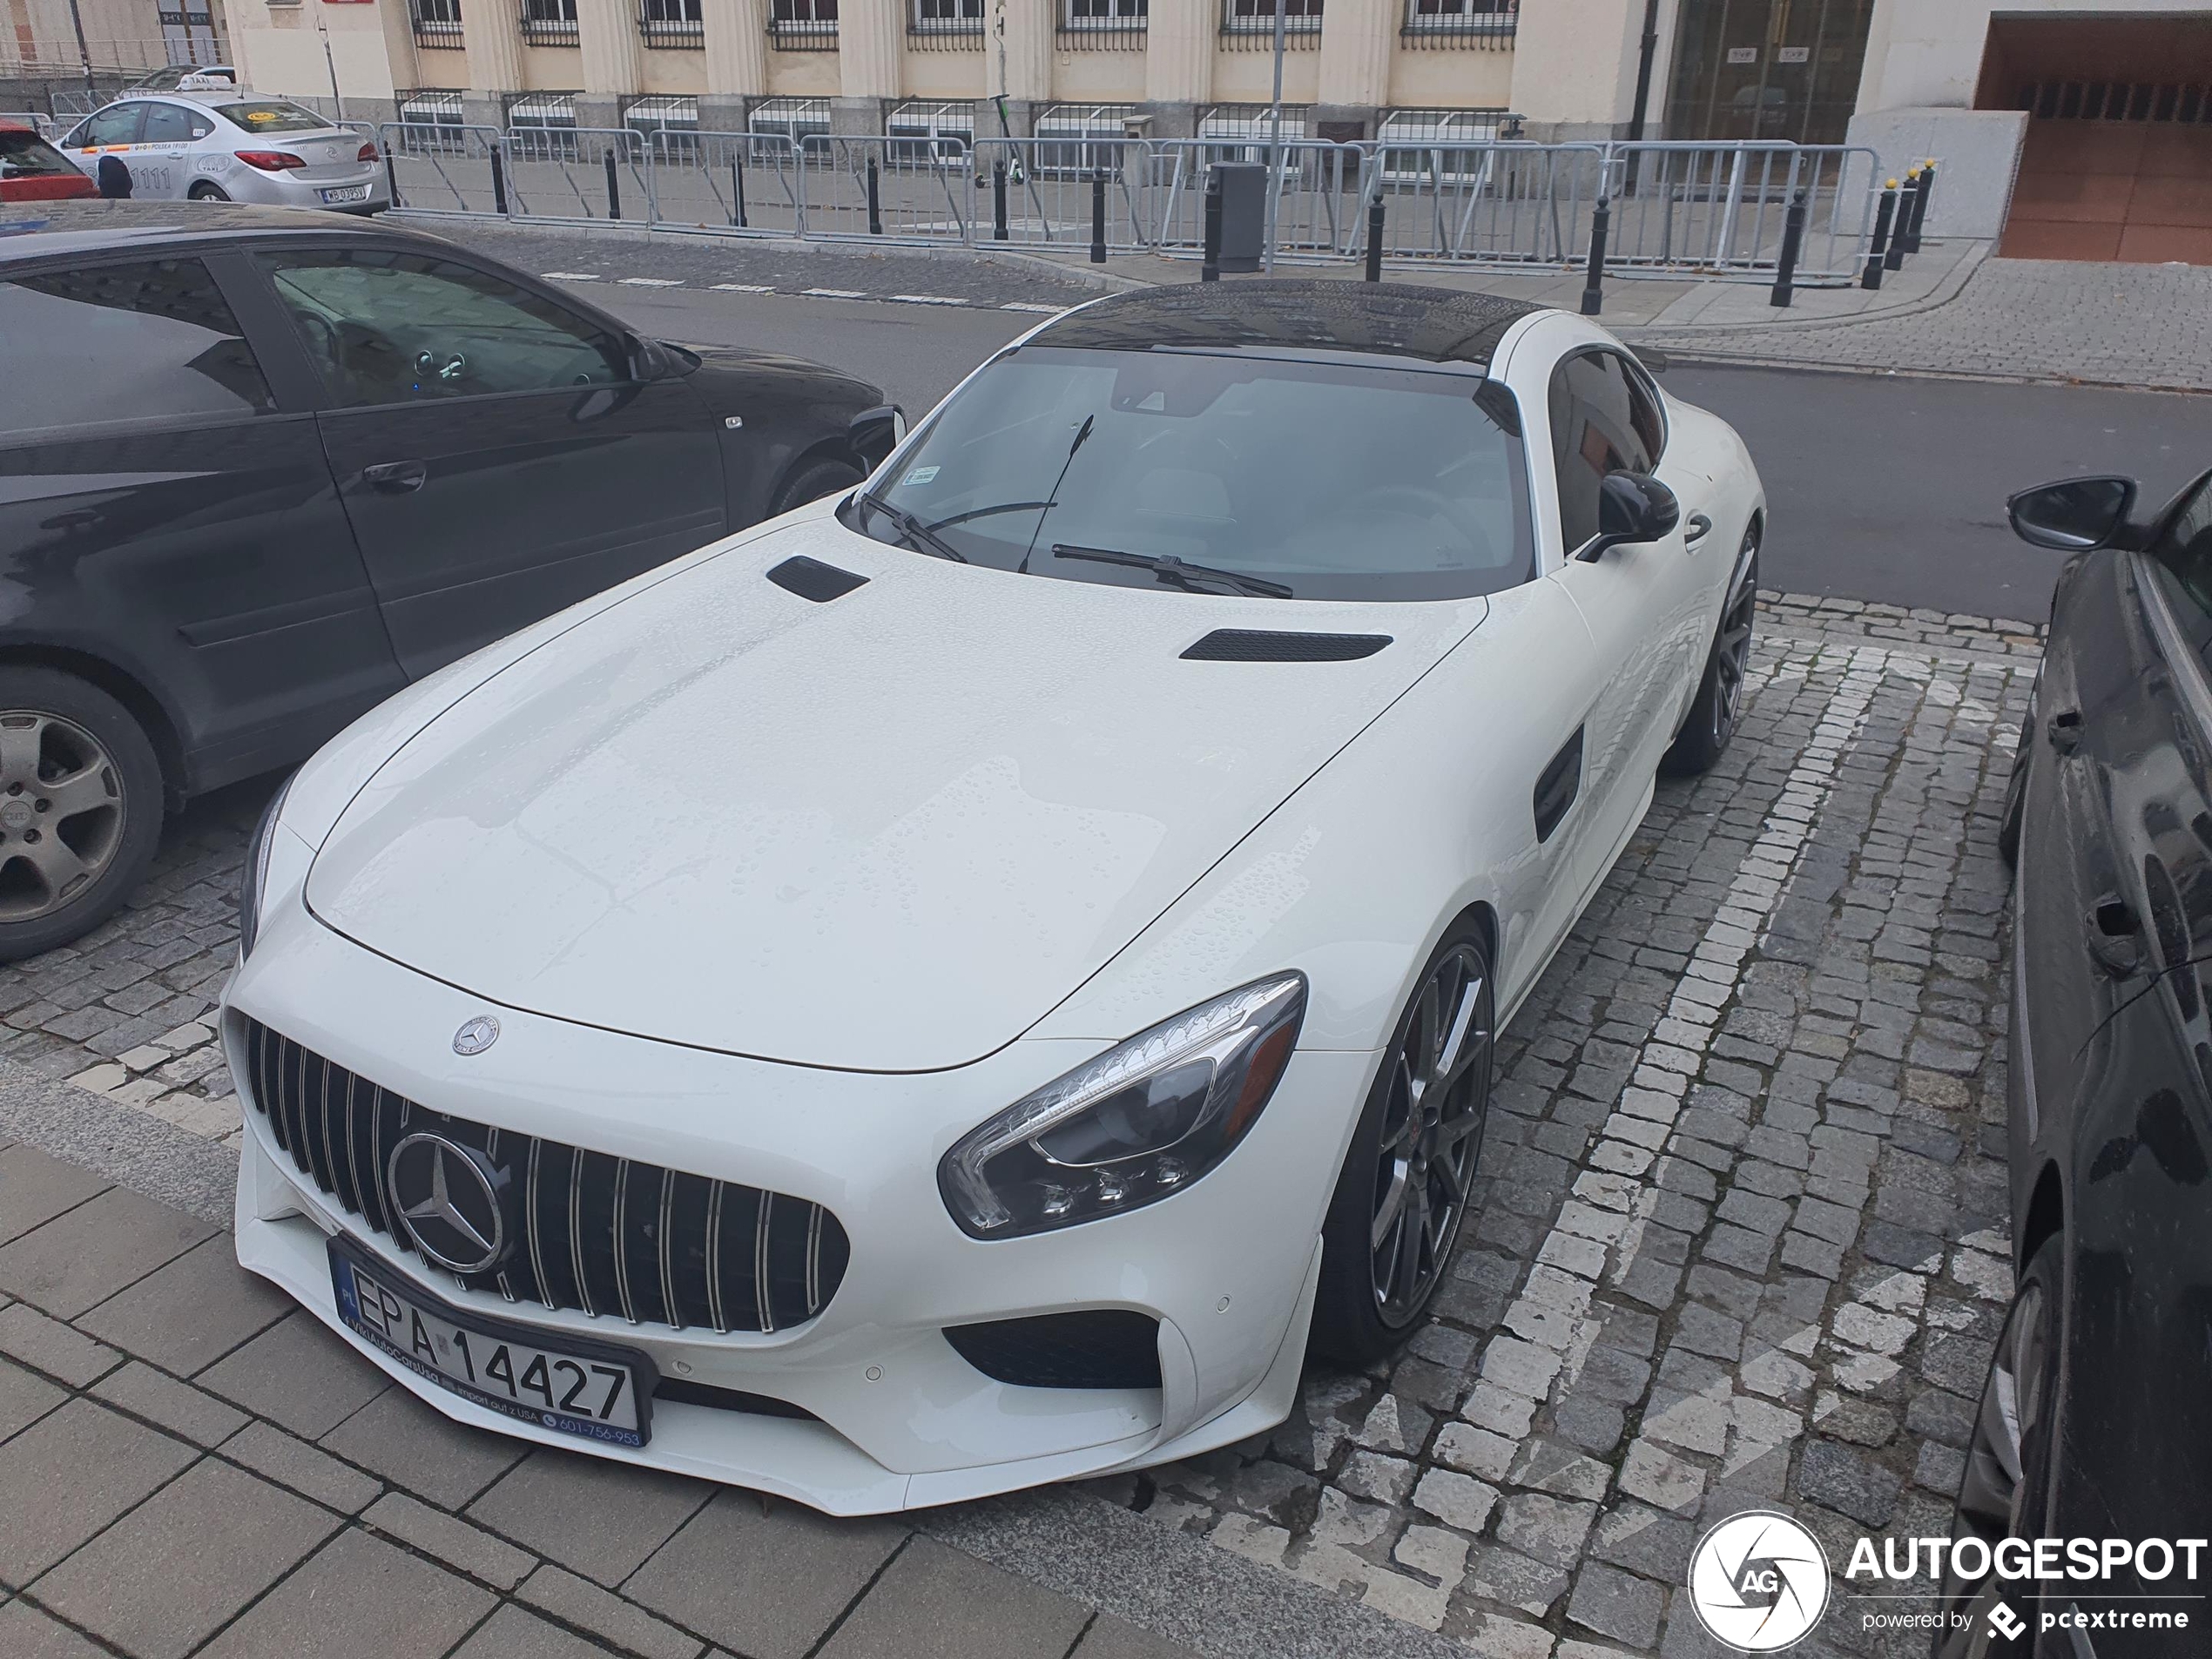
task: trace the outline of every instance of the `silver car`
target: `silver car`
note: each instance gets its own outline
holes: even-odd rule
[[[375,212],[391,206],[387,176],[376,145],[358,130],[341,127],[295,103],[225,87],[129,95],[86,118],[57,144],[77,166],[99,184],[103,165],[111,158],[125,171],[133,199],[210,199]],[[110,167],[109,191],[120,182]]]

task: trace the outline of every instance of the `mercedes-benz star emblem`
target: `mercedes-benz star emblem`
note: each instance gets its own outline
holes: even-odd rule
[[[463,1023],[455,1035],[453,1042],[454,1052],[465,1056],[475,1055],[486,1050],[497,1040],[501,1028],[496,1017],[484,1015],[474,1017]]]
[[[425,1259],[464,1277],[489,1271],[505,1258],[509,1246],[508,1230],[499,1193],[500,1177],[480,1154],[439,1135],[421,1131],[404,1136],[393,1150],[387,1166],[388,1188],[405,1228]]]

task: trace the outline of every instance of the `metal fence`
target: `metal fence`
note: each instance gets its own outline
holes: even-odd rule
[[[409,209],[566,222],[607,219],[741,234],[970,246],[1091,247],[1101,206],[1105,249],[1194,258],[1202,246],[1206,174],[1223,159],[1270,161],[1276,259],[1312,264],[1361,257],[1372,205],[1384,207],[1383,256],[1389,260],[1561,269],[1587,260],[1599,205],[1609,211],[1606,266],[1617,275],[1692,273],[1750,280],[1772,278],[1789,203],[1802,192],[1809,209],[1796,280],[1808,284],[1848,280],[1865,261],[1881,182],[1871,150],[1780,144],[1282,143],[1214,138],[1159,140],[1097,136],[980,138],[915,132],[861,136],[525,126],[505,129],[409,121],[381,125],[375,134],[391,158],[399,204]]]

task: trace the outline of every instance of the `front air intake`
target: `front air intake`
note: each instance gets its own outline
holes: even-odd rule
[[[995,1380],[1014,1386],[1062,1389],[1157,1389],[1162,1386],[1157,1319],[1127,1310],[1088,1310],[946,1327],[945,1339],[973,1367]]]
[[[1218,630],[1203,637],[1180,654],[1184,660],[1255,663],[1266,662],[1324,662],[1358,660],[1376,654],[1393,642],[1389,636],[1291,632],[1271,631]]]

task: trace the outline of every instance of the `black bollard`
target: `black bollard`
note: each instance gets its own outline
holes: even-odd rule
[[[493,192],[496,212],[504,217],[509,211],[504,176],[502,152],[496,142],[489,149],[489,157]]]
[[[867,229],[870,235],[882,235],[880,199],[880,171],[877,158],[872,153],[867,159],[866,179],[867,212]]]
[[[747,228],[747,216],[742,152],[741,147],[733,156],[731,163],[733,189],[733,226],[740,228]]]
[[[1091,183],[1091,238],[1089,261],[1093,264],[1104,264],[1107,257],[1106,223],[1107,182],[1105,174],[1102,172],[1094,174]]]
[[[1204,191],[1203,247],[1201,282],[1219,281],[1223,206],[1219,176],[1210,170]]]
[[[1008,172],[1006,164],[1003,160],[993,163],[993,178],[994,240],[1008,240]]]
[[[1595,206],[1588,260],[1586,283],[1581,299],[1581,315],[1595,316],[1601,314],[1602,295],[1602,280],[1609,225],[1609,202],[1601,194]]]
[[[1367,238],[1364,278],[1367,282],[1379,282],[1381,274],[1385,218],[1385,203],[1379,193],[1370,206],[1368,215]]]
[[[610,148],[604,155],[608,204],[608,216],[610,220],[618,220],[622,218],[617,166],[613,151]]]
[[[1923,226],[1927,210],[1927,204],[1936,179],[1937,161],[1930,158],[1922,168],[1920,185],[1914,201],[1908,235],[1908,252],[1918,253],[1920,246]]]
[[[1884,260],[1885,271],[1892,272],[1901,269],[1908,249],[1907,243],[1912,209],[1917,201],[1919,187],[1919,169],[1910,169],[1900,192],[1897,213],[1888,249]]]
[[[1881,287],[1888,242],[1894,219],[1898,199],[1898,181],[1892,178],[1887,182],[1880,200],[1867,260],[1861,280],[1863,290],[1876,291]]]
[[[1801,187],[1796,192],[1785,212],[1784,230],[1777,265],[1776,280],[1770,295],[1770,306],[1785,308],[1791,303],[1794,274],[1799,256],[1807,210],[1807,192]]]
[[[388,179],[388,197],[390,206],[395,208],[401,206],[396,178],[395,157],[389,149],[385,152],[384,159]]]

